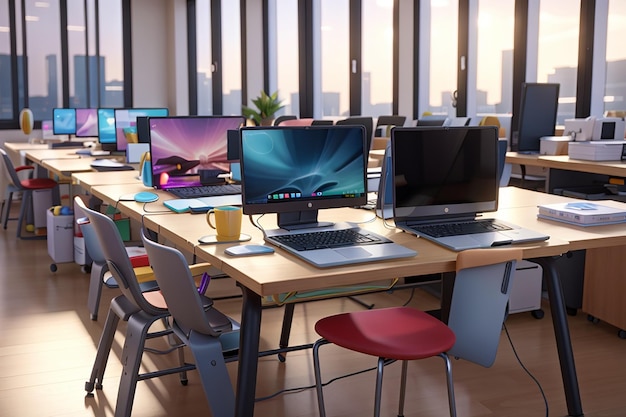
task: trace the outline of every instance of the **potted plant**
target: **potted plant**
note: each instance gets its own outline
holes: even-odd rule
[[[282,100],[278,99],[278,90],[269,96],[265,91],[261,91],[261,95],[251,101],[256,108],[256,109],[245,106],[242,109],[243,115],[248,119],[252,119],[258,126],[267,126],[271,125],[274,119],[274,116],[277,111],[285,106],[281,105]]]

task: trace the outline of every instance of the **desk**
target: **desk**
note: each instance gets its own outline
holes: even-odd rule
[[[71,174],[72,181],[83,188],[88,192],[90,192],[92,187],[97,185],[118,184],[128,184],[143,185],[139,179],[139,171],[134,171],[119,171],[97,172],[92,171],[90,172],[75,172]]]
[[[312,290],[340,285],[359,284],[380,279],[455,271],[456,253],[422,239],[384,226],[381,220],[364,223],[365,227],[417,251],[418,255],[413,258],[324,269],[318,269],[280,250],[269,256],[232,258],[224,254],[225,245],[197,245],[197,238],[210,232],[203,216],[183,214],[144,215],[143,205],[135,202],[121,202],[117,207],[130,217],[142,218],[145,226],[178,245],[188,248],[201,259],[209,262],[236,280],[243,293],[242,322],[237,387],[236,416],[253,416],[258,355],[260,341],[261,297],[283,292]],[[547,274],[548,291],[568,411],[570,416],[579,416],[583,414],[560,280],[552,263],[552,259],[570,250],[570,243],[562,237],[577,235],[567,224],[550,224],[551,239],[537,244],[520,245],[524,250],[524,257],[540,263]],[[553,201],[564,198],[522,190],[516,202],[503,203],[504,208],[494,215],[528,227],[545,230],[546,225],[536,219],[536,202],[545,197]],[[582,233],[576,240],[577,247],[609,246],[626,240],[626,225],[618,225],[605,237]],[[344,209],[320,210],[320,220],[339,221],[345,219],[358,222],[372,220],[373,213],[364,210]],[[93,186],[92,191],[106,200],[115,201],[120,195],[132,189],[129,185],[118,186]],[[261,232],[249,223],[244,221],[243,232],[252,235],[251,243],[259,243],[263,241]],[[267,228],[275,227],[275,216],[264,216],[261,222]],[[517,191],[514,187],[503,192],[515,200]],[[537,201],[523,198],[531,193]]]

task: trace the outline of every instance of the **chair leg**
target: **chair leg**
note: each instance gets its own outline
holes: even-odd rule
[[[385,358],[378,358],[377,371],[375,394],[374,417],[380,417],[382,391],[383,375],[385,363]]]
[[[85,390],[88,392],[92,392],[94,388],[98,389],[102,389],[103,377],[115,334],[120,318],[116,313],[113,308],[110,308],[108,312],[104,327],[99,341],[96,356],[89,381],[85,382]]]
[[[235,409],[235,396],[222,351],[222,346],[218,338],[201,334],[193,331],[188,341],[188,345],[193,355],[205,394],[213,417],[229,417],[234,415]]]
[[[7,229],[7,225],[9,218],[11,207],[12,202],[13,192],[9,192],[6,202],[6,212],[3,212],[4,214],[3,228],[6,230]]]
[[[108,269],[107,264],[92,262],[88,295],[87,305],[90,315],[90,319],[96,321],[97,319],[100,301],[104,275]]]
[[[32,199],[32,191],[23,191],[22,200],[18,221],[17,230],[16,234],[17,238],[21,238],[22,225],[25,218],[26,220],[27,210],[31,203]]]
[[[447,383],[448,395],[450,414],[451,417],[456,417],[456,410],[454,390],[452,374],[452,365],[449,356],[445,353],[441,353],[439,356],[443,358],[445,362],[446,370],[446,377]]]
[[[287,303],[284,307],[284,313],[281,334],[279,342],[279,348],[285,348],[289,346],[289,341],[290,333],[292,325],[295,306],[295,303]],[[278,357],[281,362],[284,362],[286,359],[286,352],[284,353],[279,353]]]
[[[323,390],[319,357],[319,349],[322,345],[330,343],[328,341],[322,338],[315,342],[312,349],[313,353],[314,370],[316,386],[316,390],[318,402],[318,406],[319,412],[320,417],[326,417],[324,401],[323,396]]]
[[[408,367],[408,361],[404,360],[402,361],[401,376],[401,380],[400,393],[399,404],[398,417],[404,417],[404,409],[406,394],[406,383]]]

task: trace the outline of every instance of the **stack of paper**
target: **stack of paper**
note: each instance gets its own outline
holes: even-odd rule
[[[538,218],[550,219],[583,226],[602,225],[620,223],[626,222],[626,205],[622,208],[617,208],[586,201],[578,201],[580,202],[560,203],[542,205],[538,206]]]
[[[568,154],[570,158],[575,159],[598,161],[603,161],[620,160],[622,156],[622,150],[626,141],[610,140],[605,141],[568,142]]]

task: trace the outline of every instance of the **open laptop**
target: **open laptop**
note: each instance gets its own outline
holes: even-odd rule
[[[312,126],[306,127],[271,127],[242,128],[240,149],[242,176],[242,201],[244,214],[277,214],[278,228],[264,230],[264,240],[318,267],[327,267],[415,256],[416,252],[368,230],[355,223],[341,222],[318,222],[317,217],[319,209],[360,206],[366,202],[366,163],[367,159],[365,129],[361,126]]]
[[[189,199],[227,195],[241,195],[241,186],[233,184],[228,184],[226,180],[230,175],[230,162],[227,156],[227,130],[238,130],[246,120],[240,116],[179,116],[177,117],[152,117],[148,119],[152,182],[156,188],[166,190],[178,198]]]
[[[393,193],[393,202],[394,219],[397,227],[457,251],[468,249],[492,247],[518,243],[548,240],[549,236],[541,233],[519,227],[506,221],[480,218],[482,213],[496,211],[498,207],[499,176],[498,167],[498,129],[490,126],[475,127],[434,127],[396,128],[392,130],[391,143],[394,182]],[[450,234],[449,229],[472,228],[470,233],[462,230]]]

